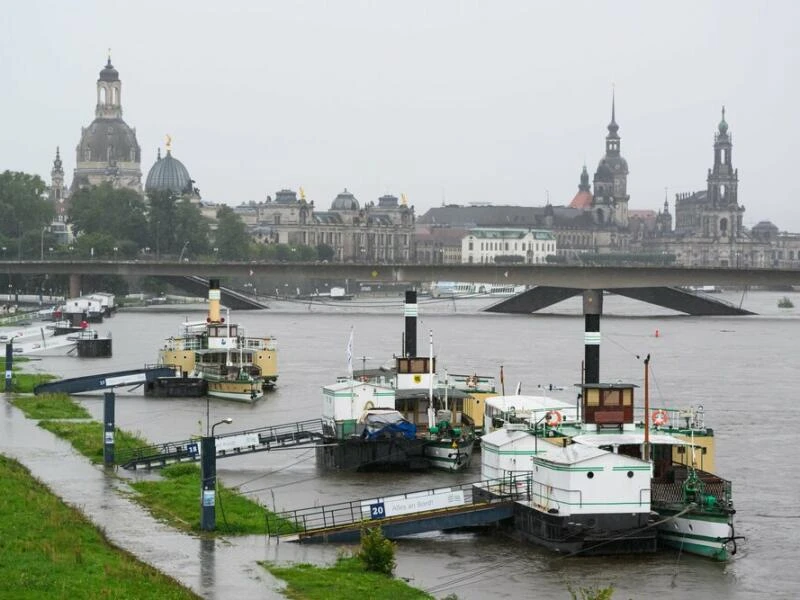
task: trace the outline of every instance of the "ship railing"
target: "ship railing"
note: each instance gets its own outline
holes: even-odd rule
[[[275,513],[274,518],[268,514],[266,521],[269,536],[281,536],[299,532],[303,533],[362,524],[369,527],[371,522],[380,523],[380,519],[395,517],[410,518],[413,514],[443,512],[457,508],[479,507],[528,498],[529,491],[528,477],[515,476],[497,479],[465,483],[439,488],[432,488],[399,494],[382,496],[285,511]],[[402,508],[416,506],[418,502],[423,508],[416,510]]]
[[[677,430],[694,429],[699,430],[704,428],[704,413],[702,405],[679,408],[670,408],[655,406],[650,406],[650,427],[652,431],[662,431],[667,433]],[[666,423],[660,426],[656,426],[653,421],[653,414],[662,410],[666,415]],[[634,408],[634,420],[638,423],[644,423],[644,411],[643,407],[638,406]]]
[[[697,470],[696,472],[699,482],[697,491],[702,498],[689,497],[688,500],[697,502],[701,509],[712,506],[732,507],[732,487],[731,482],[708,472]],[[686,485],[688,469],[679,468],[674,471],[675,476],[673,480],[666,481],[662,480],[654,480],[651,484],[651,501],[656,504],[681,504],[687,501]],[[708,503],[708,497],[714,497],[714,502]]]

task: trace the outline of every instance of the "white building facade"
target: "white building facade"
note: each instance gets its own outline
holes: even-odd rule
[[[462,239],[462,263],[488,264],[497,263],[543,264],[547,262],[547,256],[556,256],[557,250],[556,238],[553,232],[548,230],[503,228],[475,228],[469,230],[468,234]]]

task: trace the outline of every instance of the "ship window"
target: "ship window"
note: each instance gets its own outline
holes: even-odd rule
[[[628,471],[627,473],[627,477],[629,478],[633,478],[634,474],[632,471]]]
[[[606,390],[603,396],[603,406],[620,406],[620,397],[619,390]]]
[[[632,389],[626,389],[622,391],[622,402],[623,406],[632,406],[632,399],[633,395],[632,393]]]
[[[587,472],[587,478],[592,479],[594,478],[594,473],[592,471],[588,471],[590,472]]]
[[[585,394],[586,400],[586,406],[599,406],[599,390],[595,389],[588,389]]]

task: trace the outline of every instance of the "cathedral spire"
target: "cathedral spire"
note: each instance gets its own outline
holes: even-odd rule
[[[52,173],[59,173],[63,175],[62,161],[60,157],[60,147],[57,146],[55,159],[54,160]]]
[[[612,103],[611,120],[608,126],[609,137],[617,137],[617,132],[619,128],[615,118],[615,90],[612,86]]]

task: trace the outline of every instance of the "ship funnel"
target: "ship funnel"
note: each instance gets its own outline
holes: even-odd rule
[[[407,357],[417,357],[417,318],[418,314],[417,295],[416,291],[412,290],[406,290],[405,297],[404,314],[405,318],[404,355]]]
[[[603,289],[590,289],[583,292],[583,311],[585,318],[585,357],[584,361],[585,375],[585,383],[599,383],[600,345],[600,319],[602,312]]]
[[[208,306],[208,322],[215,323],[220,323],[220,299],[221,299],[219,279],[209,279]]]

